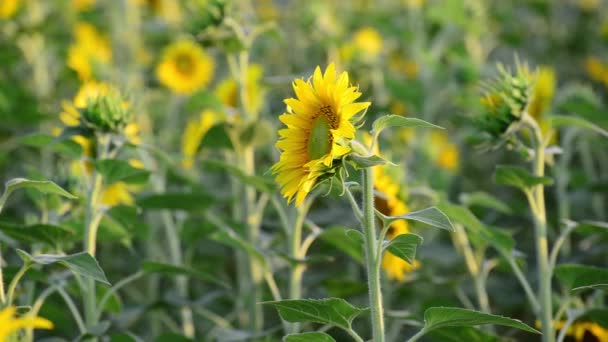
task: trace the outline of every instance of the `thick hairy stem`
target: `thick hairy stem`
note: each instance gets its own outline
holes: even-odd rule
[[[363,224],[364,246],[366,257],[366,264],[368,280],[371,319],[374,342],[385,342],[384,326],[383,307],[380,278],[380,268],[376,259],[378,254],[377,234],[375,226],[375,219],[373,176],[373,168],[368,168],[363,170],[362,174],[363,182]]]

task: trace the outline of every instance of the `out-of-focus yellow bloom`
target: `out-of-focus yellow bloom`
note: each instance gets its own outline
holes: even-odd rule
[[[110,45],[107,39],[101,34],[97,30],[93,25],[85,22],[80,22],[75,25],[74,33],[75,39],[68,49],[67,63],[68,67],[75,71],[81,81],[88,81],[94,79],[94,75],[95,69],[110,62],[112,58],[112,53]]]
[[[199,45],[190,40],[181,40],[171,44],[164,50],[162,59],[156,69],[156,75],[161,83],[173,91],[178,94],[190,94],[208,85],[212,79],[214,70],[214,61]]]
[[[374,169],[374,188],[380,194],[375,197],[376,209],[385,215],[390,216],[397,216],[406,214],[409,210],[405,203],[399,199],[400,186],[384,173],[382,166],[376,166]],[[385,252],[382,261],[382,266],[388,277],[393,280],[402,281],[406,279],[407,274],[421,266],[417,260],[411,265],[402,259],[394,255],[389,252]],[[386,238],[390,241],[399,235],[409,233],[408,223],[404,220],[393,222],[388,231]]]
[[[599,5],[600,1],[598,0],[576,0],[576,2],[581,10],[586,11],[592,11],[597,9]]]
[[[9,338],[14,334],[26,328],[41,329],[52,329],[54,324],[45,318],[28,316],[22,317],[16,317],[16,309],[14,306],[10,306],[0,310],[0,342],[9,341]]]
[[[259,0],[256,5],[256,10],[258,15],[261,20],[265,21],[269,21],[277,19],[279,15],[279,12],[274,4],[273,0]]]
[[[608,329],[605,328],[593,322],[575,322],[567,329],[566,336],[572,337],[575,342],[594,341],[600,341],[598,342],[608,341]],[[557,321],[553,323],[556,330],[561,330],[565,323],[565,321]],[[540,322],[536,322],[536,325],[540,327]]]
[[[432,158],[439,167],[449,171],[455,171],[459,165],[459,151],[457,146],[449,141],[447,134],[440,132],[434,131],[429,134]]]
[[[556,83],[555,72],[551,67],[540,67],[537,71],[535,79],[532,97],[528,106],[528,113],[540,123],[542,114],[549,108],[555,92]]]
[[[106,187],[101,195],[99,200],[100,204],[106,206],[111,207],[123,204],[126,205],[133,205],[134,199],[130,192],[127,184],[123,182],[116,182]]]
[[[353,39],[354,46],[361,52],[364,58],[373,59],[379,56],[382,51],[383,47],[383,41],[381,36],[379,32],[375,29],[371,27],[364,27],[355,32]]]
[[[174,0],[133,0],[138,4],[143,6],[147,6],[151,9],[154,14],[162,19],[167,23],[173,25],[180,23],[182,20],[182,11],[180,5],[180,1]]]
[[[0,19],[8,19],[12,17],[17,11],[20,5],[21,0],[1,0],[0,3]]]
[[[87,11],[91,9],[95,5],[96,1],[97,0],[72,0],[72,6],[78,11]]]
[[[261,83],[263,72],[262,66],[257,64],[252,64],[247,71],[245,102],[245,105],[250,113],[258,113],[263,102],[263,94],[264,92]],[[231,78],[229,78],[220,82],[217,86],[215,93],[222,103],[227,106],[233,108],[237,108],[239,105],[239,91],[237,81]]]
[[[419,65],[413,60],[409,59],[396,55],[391,58],[389,64],[390,68],[397,73],[401,74],[411,79],[417,77],[419,72]]]
[[[389,107],[389,110],[391,114],[401,115],[405,115],[407,113],[407,109],[406,105],[402,102],[398,100],[392,101]]]
[[[320,177],[328,175],[332,170],[334,160],[343,157],[351,151],[350,147],[343,145],[342,141],[355,138],[356,129],[352,121],[355,115],[369,107],[370,102],[355,102],[361,95],[357,87],[350,85],[348,73],[337,75],[335,66],[332,62],[322,74],[320,67],[315,68],[313,76],[306,81],[302,79],[296,79],[292,85],[297,98],[286,99],[285,103],[291,110],[279,117],[280,121],[288,127],[279,131],[280,140],[275,144],[281,151],[280,160],[271,168],[280,186],[282,195],[290,202],[295,198],[296,206],[300,205],[309,193],[318,183]]]
[[[356,50],[356,48],[352,42],[348,42],[343,44],[338,48],[338,54],[342,62],[349,62],[354,58]]]
[[[608,88],[608,66],[601,61],[601,60],[596,57],[588,57],[585,61],[585,69],[587,73],[591,79],[597,82],[603,83]]]
[[[196,155],[203,138],[210,128],[218,122],[222,120],[223,116],[216,112],[209,110],[205,110],[198,116],[191,119],[187,124],[182,137],[182,154],[184,158],[182,162],[183,167],[188,169],[192,168],[195,155]]]

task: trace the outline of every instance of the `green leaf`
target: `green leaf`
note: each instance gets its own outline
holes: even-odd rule
[[[605,328],[608,328],[608,309],[591,309],[587,311],[580,317],[580,319],[593,321],[593,322],[597,323]]]
[[[504,340],[494,335],[489,334],[478,329],[473,327],[446,327],[441,329],[430,332],[429,335],[433,341],[450,342],[460,342],[464,341],[469,342],[504,342]]]
[[[138,206],[147,209],[167,209],[174,210],[197,211],[203,210],[210,206],[213,202],[213,198],[208,194],[200,192],[193,193],[171,192],[170,193],[154,194],[149,195],[138,198],[136,202]]]
[[[76,199],[77,197],[71,194],[53,182],[51,181],[39,181],[31,180],[23,178],[16,178],[10,180],[5,183],[5,189],[3,194],[0,198],[0,213],[2,208],[6,202],[11,193],[18,189],[25,188],[30,188],[35,189],[41,192],[49,194],[55,194],[72,199]]]
[[[128,161],[111,159],[97,160],[94,165],[96,169],[103,177],[106,184],[112,184],[116,182],[121,181],[128,183],[135,183],[139,184],[144,183],[148,180],[150,173],[149,171],[131,166]]]
[[[258,120],[248,125],[242,133],[241,136],[241,143],[245,146],[249,146],[256,147],[265,145],[275,140],[276,131],[272,126],[268,120]]]
[[[200,145],[201,148],[222,149],[233,149],[233,145],[228,133],[229,127],[227,123],[220,123],[211,127],[207,132],[203,138]]]
[[[362,169],[376,166],[381,165],[395,165],[387,160],[379,156],[375,155],[365,157],[354,153],[349,155],[347,160],[352,164],[354,168],[358,170]]]
[[[476,206],[492,209],[507,214],[511,214],[512,212],[511,208],[505,203],[492,195],[485,192],[479,192],[467,193],[463,193],[460,197],[460,201],[465,205],[469,207]]]
[[[44,265],[58,264],[66,267],[76,274],[91,278],[99,282],[110,285],[103,271],[99,265],[96,259],[86,252],[82,252],[66,256],[43,254],[33,256],[23,250],[17,249],[17,252],[24,262],[25,263]]]
[[[591,266],[575,264],[564,264],[556,266],[554,273],[557,278],[567,290],[578,291],[592,289],[602,289],[604,290],[608,288],[608,269]]]
[[[501,325],[515,328],[533,333],[540,334],[540,332],[518,320],[505,317],[462,308],[442,307],[434,307],[426,310],[424,314],[425,322],[424,330],[427,332],[445,327],[476,326],[490,324]]]
[[[552,126],[556,127],[565,126],[571,126],[578,127],[590,130],[603,136],[608,139],[608,131],[593,123],[583,118],[575,116],[554,115],[549,117]]]
[[[414,118],[410,118],[398,115],[387,115],[379,118],[374,121],[372,125],[372,130],[373,140],[375,141],[380,133],[385,129],[391,127],[416,127],[431,128],[444,129],[444,128],[430,123],[420,119]]]
[[[443,229],[450,231],[454,231],[454,228],[452,224],[449,219],[442,211],[435,207],[429,207],[421,210],[398,216],[387,216],[383,214],[378,211],[375,212],[383,222],[386,227],[391,224],[395,221],[403,219],[421,222],[438,228]]]
[[[326,299],[310,299],[292,300],[272,301],[262,303],[274,306],[278,311],[280,316],[287,322],[313,322],[333,325],[345,329],[349,329],[354,318],[366,310],[353,306],[345,300],[338,298],[330,298]]]
[[[252,175],[246,175],[244,171],[239,168],[235,166],[222,161],[216,160],[207,160],[203,162],[203,167],[209,171],[222,172],[227,172],[231,175],[237,178],[245,184],[252,186],[258,190],[263,192],[270,193],[274,193],[276,190],[276,183],[270,178],[260,176]]]
[[[283,341],[286,342],[337,342],[334,338],[327,334],[322,332],[306,332],[308,333],[290,334],[284,337]]]
[[[58,139],[53,136],[41,133],[36,133],[24,136],[18,141],[23,145],[38,148],[49,148],[54,151],[67,157],[75,159],[80,157],[83,151],[81,146],[72,139]]]
[[[363,252],[362,247],[363,235],[358,231],[338,226],[333,226],[324,230],[320,236],[320,238],[348,255],[358,262],[363,264]]]
[[[26,226],[16,225],[4,222],[0,222],[0,231],[12,238],[19,241],[27,243],[42,243],[52,248],[55,248],[61,244],[67,242],[74,241],[76,237],[72,230],[60,226],[48,224],[37,224]]]
[[[212,233],[210,236],[211,239],[228,246],[244,251],[251,257],[257,260],[265,269],[269,266],[264,255],[254,246],[245,240],[241,237],[233,230],[226,227],[218,227],[222,230]]]
[[[388,242],[385,247],[387,251],[413,265],[415,259],[416,251],[418,245],[422,244],[423,240],[419,235],[413,234],[402,234],[397,236]]]
[[[506,185],[516,187],[524,191],[525,191],[539,184],[546,185],[551,185],[553,182],[551,178],[547,177],[538,177],[531,174],[523,168],[512,166],[500,165],[496,167],[495,182],[500,185]]]
[[[153,274],[176,275],[182,275],[198,279],[205,282],[210,282],[221,286],[229,289],[229,285],[213,276],[195,269],[189,267],[181,266],[149,261],[145,261],[142,266],[142,270],[146,273]]]

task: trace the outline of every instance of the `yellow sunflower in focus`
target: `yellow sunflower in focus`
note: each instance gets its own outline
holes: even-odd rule
[[[186,125],[186,127],[182,136],[182,154],[184,158],[182,162],[183,167],[187,169],[193,168],[194,158],[205,135],[211,127],[223,119],[222,115],[214,111],[209,110],[205,110],[198,116],[191,119]]]
[[[94,26],[85,22],[80,22],[76,24],[74,31],[75,40],[68,49],[67,63],[68,67],[76,72],[81,81],[88,81],[94,79],[95,70],[100,66],[108,64],[112,58],[112,53],[110,45],[108,41],[104,36],[100,34]]]
[[[16,317],[16,307],[10,306],[0,310],[0,342],[9,341],[9,339],[14,334],[26,328],[41,329],[53,329],[53,324],[49,320],[39,317]]]
[[[549,67],[540,67],[536,74],[532,97],[528,106],[528,113],[535,119],[540,122],[542,114],[549,108],[555,92],[556,82],[555,71]]]
[[[296,206],[300,205],[308,194],[318,182],[319,178],[331,171],[334,160],[342,157],[350,152],[350,147],[339,144],[342,140],[354,138],[356,129],[352,121],[355,115],[369,107],[370,102],[355,102],[361,95],[357,88],[349,84],[348,74],[344,72],[338,76],[333,63],[326,68],[324,75],[318,66],[311,79],[305,81],[301,79],[294,80],[293,87],[297,98],[291,98],[284,100],[289,110],[278,118],[288,127],[279,131],[280,138],[276,145],[282,152],[279,161],[271,168],[281,188],[281,193],[290,202],[295,198]]]
[[[12,17],[17,11],[20,5],[21,0],[4,0],[0,1],[0,19],[8,19]]]
[[[374,168],[374,185],[375,191],[379,194],[375,196],[376,209],[386,216],[397,216],[406,214],[409,210],[405,203],[399,199],[399,185],[394,182],[388,175],[384,174],[382,167],[378,166]],[[393,280],[400,281],[406,280],[406,275],[419,267],[419,262],[416,260],[412,266],[402,259],[394,255],[387,251],[383,254],[382,266],[388,277]],[[398,220],[391,224],[387,233],[386,239],[391,240],[400,235],[409,233],[408,224],[406,220]]]
[[[574,342],[594,341],[601,342],[608,341],[608,329],[605,328],[596,323],[592,322],[575,322],[567,329],[566,335],[572,338]],[[557,321],[554,325],[556,330],[561,330],[565,323],[564,321]]]
[[[262,88],[261,81],[263,74],[263,69],[261,65],[253,64],[249,66],[246,75],[246,94],[245,105],[250,112],[257,113],[261,109],[263,97],[264,89]],[[237,108],[239,104],[239,95],[237,81],[231,78],[229,78],[220,82],[217,86],[215,92],[216,95],[224,105],[233,108]]]
[[[162,59],[156,69],[156,74],[160,82],[177,94],[188,95],[208,85],[212,79],[214,68],[214,61],[199,45],[190,40],[181,40],[170,45],[164,50]]]

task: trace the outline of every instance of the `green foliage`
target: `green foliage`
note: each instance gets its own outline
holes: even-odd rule
[[[344,329],[349,330],[354,319],[367,310],[353,306],[341,298],[328,298],[326,299],[318,299],[287,300],[267,302],[263,304],[274,306],[278,311],[281,318],[289,322],[313,322],[332,325]]]

